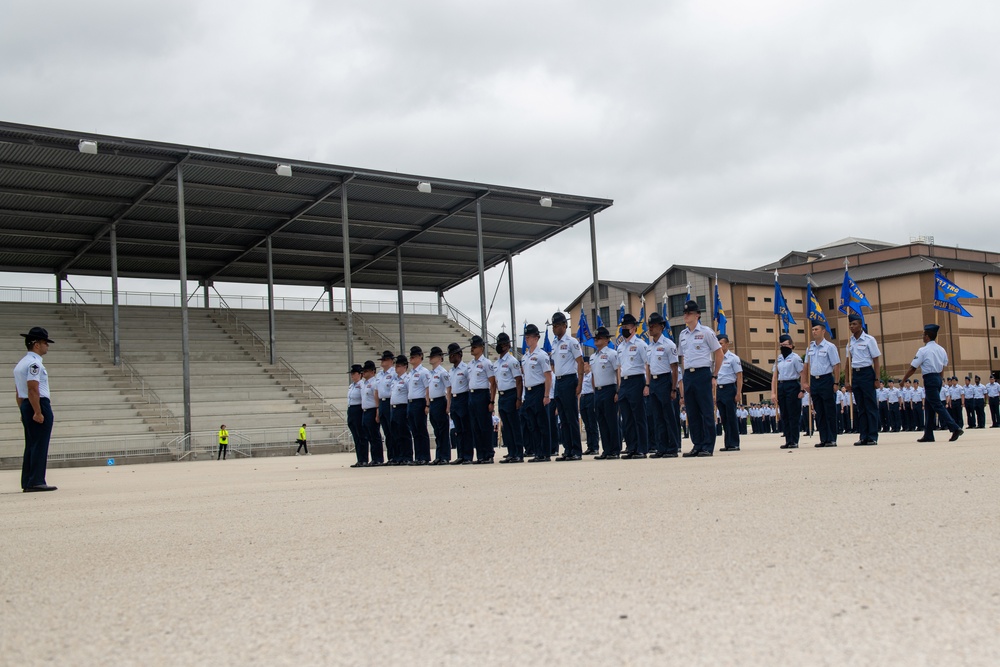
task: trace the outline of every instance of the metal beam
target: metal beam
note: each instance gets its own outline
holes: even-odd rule
[[[516,325],[515,296],[514,278],[513,273],[512,254],[508,252],[507,257],[508,281],[509,294],[511,317],[511,350],[514,351],[520,349],[517,343]]]
[[[600,314],[599,301],[599,287],[598,264],[596,237],[596,229],[595,214],[591,213],[589,217],[590,227],[590,234],[593,284],[592,287],[592,298],[595,316],[591,321],[593,326],[596,327],[596,314]]]
[[[480,288],[481,314],[481,336],[484,341],[488,341],[487,332],[487,322],[485,282],[485,275],[482,234],[481,201],[477,199],[475,205],[478,236],[478,268]]]
[[[189,338],[189,317],[187,299],[187,277],[186,238],[183,177],[183,167],[180,163],[175,166],[177,182],[177,207],[179,250],[179,269],[181,312],[182,360],[183,392],[183,428],[186,438],[184,451],[190,451],[191,415],[190,343]]]
[[[274,286],[272,255],[272,243],[270,234],[266,239],[267,267],[267,291],[268,313],[269,347],[269,359],[272,366],[276,363],[275,346],[276,338],[275,327]]]
[[[77,250],[73,257],[58,268],[58,272],[64,273],[102,238],[108,233],[113,225],[126,216],[140,204],[162,183],[167,180],[172,173],[186,161],[186,157],[177,162],[173,162],[167,169],[162,172],[154,183],[150,185],[123,210],[113,216],[103,229],[99,230],[90,241]],[[178,182],[178,191],[182,190],[183,185]],[[180,179],[180,170],[176,170]]]
[[[117,368],[121,363],[120,336],[119,303],[118,277],[117,244],[116,228],[113,224],[110,231],[110,251],[111,273],[112,303],[113,355],[113,363]]]
[[[277,225],[268,230],[266,238],[269,239],[274,234],[280,231],[301,217],[320,204],[329,197],[342,190],[346,183],[350,181],[352,177],[347,177],[341,182],[326,190],[315,198],[312,202],[301,208],[295,213]],[[207,276],[206,279],[212,279],[231,265],[244,257],[254,249],[260,245],[261,241],[257,241],[235,258],[231,260]]]
[[[341,189],[342,247],[344,258],[345,317],[346,323],[348,366],[354,365],[353,328],[351,273],[350,238],[347,189],[346,181]]]
[[[403,270],[402,247],[397,245],[396,250],[397,282],[397,301],[400,348],[402,354],[405,354],[405,335],[404,312],[403,289]]]

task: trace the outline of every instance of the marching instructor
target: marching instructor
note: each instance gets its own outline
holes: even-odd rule
[[[49,381],[42,359],[54,341],[50,340],[46,330],[40,327],[32,327],[28,334],[21,334],[25,339],[27,353],[14,368],[16,402],[20,411],[25,437],[25,446],[23,458],[21,484],[23,492],[35,492],[54,491],[58,487],[47,485],[45,481],[49,443],[53,424],[53,414],[51,409]]]

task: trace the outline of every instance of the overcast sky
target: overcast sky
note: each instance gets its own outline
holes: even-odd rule
[[[0,28],[0,116],[7,121],[615,199],[615,206],[598,216],[599,265],[604,279],[650,281],[675,262],[751,269],[796,249],[814,248],[848,235],[904,243],[913,235],[934,235],[938,244],[995,250],[1000,193],[1000,58],[1000,4],[993,0],[924,1],[788,0],[502,2],[384,0],[373,2],[63,0],[6,1]],[[575,298],[591,281],[588,228],[584,224],[514,259],[519,317],[539,322]],[[450,292],[449,301],[478,316],[478,283],[474,281]],[[505,278],[491,320],[491,331],[507,318]],[[496,269],[487,275],[489,299],[501,275]]]

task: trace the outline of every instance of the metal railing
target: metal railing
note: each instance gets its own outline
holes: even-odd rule
[[[269,345],[253,328],[238,318],[232,310],[223,302],[214,312],[225,318],[226,322],[235,328],[237,333],[249,342],[254,353],[259,347],[262,354],[268,355]]]
[[[448,318],[453,320],[465,329],[472,334],[478,335],[481,331],[481,325],[463,312],[451,304],[445,299],[441,298],[446,310],[446,314]],[[487,342],[491,348],[496,342],[496,337],[493,333],[487,332]]]
[[[282,357],[276,358],[276,365],[282,372],[287,373],[290,381],[297,383],[303,392],[311,394],[321,401],[323,409],[333,421],[339,421],[346,424],[346,415],[335,406],[327,402],[322,392],[316,387],[310,383],[286,360]]]
[[[369,342],[376,341],[380,344],[374,348],[382,347],[384,349],[395,349],[397,342],[391,339],[372,324],[366,320],[358,313],[352,313],[352,322],[355,327],[355,333],[360,332],[360,335]]]
[[[146,383],[145,379],[132,364],[123,355],[119,355],[119,365],[114,367],[123,378],[127,378],[132,386],[139,390],[144,401],[149,405],[157,410],[158,416],[162,419],[167,419],[169,424],[176,428],[179,424],[176,417],[164,403],[156,392]],[[113,360],[114,354],[114,344],[112,339],[106,335],[93,319],[87,315],[75,298],[71,298],[69,304],[71,310],[87,333],[97,341],[98,347],[107,353]]]

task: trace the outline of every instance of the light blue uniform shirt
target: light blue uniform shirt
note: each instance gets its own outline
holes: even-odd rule
[[[551,362],[547,353],[539,346],[533,351],[526,351],[521,360],[523,379],[525,390],[532,389],[543,386],[545,382],[545,376],[547,372],[551,372]]]
[[[635,334],[629,339],[623,340],[617,347],[622,379],[629,377],[640,375],[645,376],[647,359],[647,344]]]
[[[707,368],[714,370],[714,352],[721,348],[715,333],[709,328],[699,322],[692,332],[687,326],[682,329],[679,338],[679,354],[683,359],[684,369]]]
[[[430,370],[430,397],[432,400],[446,396],[447,390],[451,385],[450,374],[442,364],[437,367]]]
[[[985,398],[986,394],[986,387],[980,383],[973,385],[975,395],[973,396],[977,399],[981,399]]]
[[[553,369],[556,377],[560,377],[564,375],[576,375],[578,370],[577,360],[583,356],[582,348],[578,340],[567,333],[561,338],[556,338],[552,344],[552,353]]]
[[[391,395],[393,385],[396,379],[396,375],[394,367],[387,370],[380,370],[375,377],[377,391],[379,400],[389,399]]]
[[[493,363],[484,355],[469,362],[469,389],[475,391],[489,389],[490,386],[489,379],[494,377]]]
[[[597,389],[609,386],[615,386],[617,383],[617,377],[616,372],[620,366],[617,350],[606,347],[601,350],[594,353],[591,357],[591,365],[594,387]]]
[[[994,382],[996,381],[992,381],[985,386],[986,390],[989,397],[996,397],[1000,396],[1000,383]]]
[[[851,361],[851,365],[853,369],[865,368],[873,365],[873,360],[881,355],[875,338],[863,331],[857,340],[853,335],[849,335],[847,347]]]
[[[930,341],[919,349],[911,363],[911,367],[920,369],[922,374],[941,373],[948,363],[948,355],[944,348],[935,341]]]
[[[469,390],[469,375],[468,364],[463,361],[452,367],[449,371],[452,393],[453,396],[465,393]]]
[[[650,374],[654,376],[665,375],[672,373],[672,364],[678,363],[677,345],[663,334],[659,339],[650,343],[647,349],[647,355]]]
[[[431,383],[431,373],[426,367],[419,365],[415,368],[413,368],[408,372],[407,395],[408,400],[414,400],[425,399],[427,396],[427,391]]]
[[[509,351],[504,356],[497,360],[494,365],[494,373],[496,380],[498,390],[503,391],[512,390],[516,388],[516,378],[522,376],[520,363]]]
[[[735,383],[737,378],[737,374],[743,372],[742,364],[740,358],[733,351],[729,351],[724,354],[722,364],[718,372],[717,385],[726,385]]]
[[[820,376],[829,374],[833,372],[834,366],[840,363],[840,358],[836,346],[831,342],[825,339],[819,343],[812,341],[807,349],[805,361],[810,364],[810,375],[815,376]]]
[[[361,382],[362,386],[362,408],[366,410],[377,407],[377,401],[375,397],[376,385],[376,381],[374,377],[365,380],[364,378]]]
[[[361,406],[363,401],[363,386],[362,388],[363,381],[359,380],[358,382],[353,383],[349,386],[348,397],[348,406]]]
[[[901,396],[901,392],[898,388],[894,387],[889,387],[886,391],[886,400],[892,403],[899,403]]]
[[[594,393],[593,382],[593,375],[592,371],[584,374],[582,387],[581,388],[581,395],[586,395]]]
[[[774,369],[777,373],[777,377],[778,381],[786,381],[799,380],[804,366],[802,361],[797,353],[793,352],[786,357],[779,356],[774,365]]]
[[[408,371],[403,373],[400,377],[398,374],[392,389],[390,402],[392,406],[395,406],[407,403],[408,395],[408,382],[410,373]]]
[[[28,381],[38,381],[39,398],[51,398],[47,372],[43,364],[41,356],[34,352],[30,351],[18,362],[14,369],[15,384],[18,397],[28,399]]]

